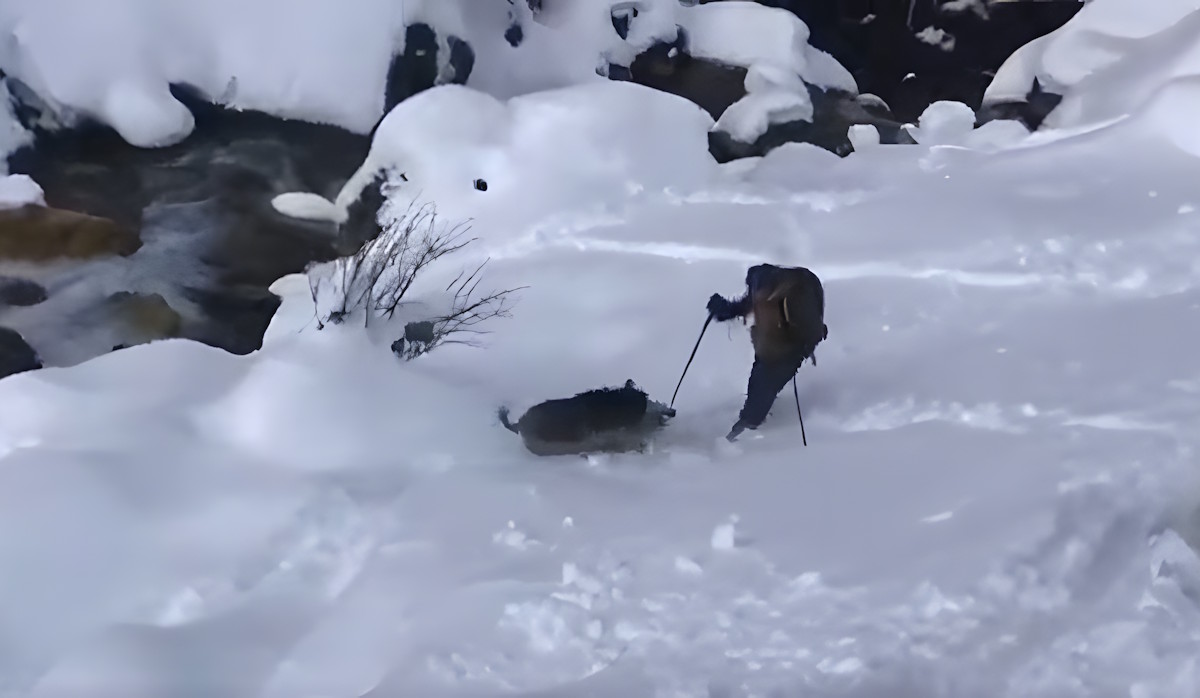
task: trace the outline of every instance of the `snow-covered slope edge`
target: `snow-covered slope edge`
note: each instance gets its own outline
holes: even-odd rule
[[[444,160],[414,150],[430,195],[450,222],[470,214],[477,242],[426,271],[411,300],[436,303],[449,278],[487,256],[485,286],[525,286],[511,316],[488,324],[484,348],[446,346],[410,363],[390,355],[396,324],[316,326],[308,277],[285,277],[273,287],[285,299],[260,352],[242,358],[186,342],[166,341],[0,382],[0,570],[0,634],[0,691],[53,698],[87,687],[94,693],[282,698],[295,695],[480,696],[594,689],[622,694],[1015,696],[1041,698],[1119,693],[1189,698],[1200,688],[1195,531],[1170,516],[1195,510],[1197,306],[1197,160],[1164,140],[1148,115],[1073,139],[989,154],[963,147],[873,147],[842,159],[812,146],[785,146],[758,160],[720,168],[705,159],[706,119],[681,100],[633,86],[602,83],[523,97],[497,112],[509,125],[413,122],[414,128],[476,129]],[[807,264],[826,281],[830,338],[817,368],[804,367],[799,381],[810,447],[802,448],[789,394],[758,434],[731,446],[720,440],[740,405],[751,358],[746,329],[737,323],[710,328],[678,398],[679,416],[646,456],[531,459],[494,412],[632,378],[661,400],[673,389],[713,292],[736,293],[749,263]],[[483,167],[509,195],[492,198],[469,183]],[[463,88],[443,88],[424,99],[481,99]],[[653,114],[639,130],[606,114]]]
[[[1172,79],[1200,74],[1200,3],[1196,0],[1165,0],[1148,4],[1135,0],[1091,0],[1064,27],[1021,48],[1000,68],[985,95],[984,105],[1023,100],[1036,79],[1044,90],[1065,97],[1044,122],[1051,128],[1074,128],[1119,118],[1137,111],[1155,91]]]

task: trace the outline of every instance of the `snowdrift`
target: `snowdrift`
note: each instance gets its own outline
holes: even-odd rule
[[[391,192],[396,210],[412,199],[434,200],[450,221],[470,214],[477,242],[431,267],[413,291],[411,311],[439,302],[448,279],[488,256],[484,285],[524,287],[510,317],[490,321],[482,347],[445,346],[407,363],[390,354],[396,323],[317,325],[309,276],[287,276],[272,287],[284,299],[260,352],[242,357],[175,340],[0,380],[0,570],[0,693],[55,698],[68,694],[264,697],[307,695],[457,696],[574,694],[587,689],[624,695],[1087,696],[1113,692],[1185,698],[1200,690],[1195,509],[1197,307],[1196,159],[1154,129],[1153,112],[1086,135],[983,152],[964,145],[875,146],[841,159],[812,146],[783,146],[765,157],[718,168],[706,158],[706,117],[684,102],[632,86],[597,83],[501,101],[464,87],[429,91],[381,126],[373,155],[420,175]],[[680,392],[677,416],[645,457],[535,459],[495,421],[495,411],[632,378],[654,396],[672,391],[713,292],[737,293],[748,265],[764,260],[810,266],[826,283],[830,337],[799,379],[810,446],[803,449],[792,405],[783,399],[760,432],[731,445],[722,440],[740,405],[751,359],[746,327],[736,323],[711,328]],[[487,119],[437,109],[440,99],[477,107]],[[481,175],[495,182],[485,193],[470,186]],[[1158,102],[1165,114],[1190,102]]]
[[[1149,3],[1132,0],[1091,0],[1062,28],[1019,49],[1001,66],[984,96],[984,104],[1023,100],[1036,78],[1047,91],[1065,95],[1063,100],[1044,122],[1047,128],[1069,129],[1099,125],[1137,112],[1156,93],[1173,80],[1200,75],[1200,3],[1195,0],[1165,0]]]

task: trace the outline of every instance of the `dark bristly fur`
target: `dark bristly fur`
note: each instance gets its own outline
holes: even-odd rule
[[[674,410],[648,398],[630,379],[622,388],[603,388],[579,393],[572,397],[545,401],[532,407],[514,424],[507,408],[502,406],[498,412],[500,421],[505,428],[521,436],[526,447],[536,455],[584,454],[594,452],[622,452],[643,450],[650,435],[676,414]]]

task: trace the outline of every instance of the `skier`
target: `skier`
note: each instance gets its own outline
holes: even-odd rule
[[[751,329],[751,337],[755,356],[749,378],[745,403],[726,439],[732,441],[746,429],[756,430],[765,419],[777,396],[808,358],[816,365],[815,347],[829,335],[824,320],[824,292],[820,279],[807,268],[760,264],[747,269],[746,280],[747,292],[739,299],[730,301],[718,294],[712,294],[706,308],[716,321],[722,322],[754,313],[755,322]]]

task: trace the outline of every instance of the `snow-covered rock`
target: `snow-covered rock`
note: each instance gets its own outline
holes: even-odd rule
[[[333,201],[323,201],[312,193],[295,192],[275,197],[274,206],[284,214],[342,222],[368,185],[381,174],[388,174],[398,212],[414,202],[436,204],[439,214],[458,221],[487,214],[504,216],[516,230],[532,222],[525,209],[508,206],[512,199],[536,195],[540,206],[528,214],[541,217],[556,209],[569,210],[632,188],[660,188],[672,182],[701,182],[715,175],[715,163],[707,151],[707,133],[714,122],[702,109],[687,100],[627,82],[603,81],[502,100],[467,86],[447,85],[427,90],[397,105],[378,126],[369,155]],[[486,181],[486,192],[476,187],[476,180]],[[653,148],[646,140],[653,134]]]
[[[976,114],[969,106],[959,102],[940,101],[932,104],[922,113],[916,127],[905,127],[909,134],[921,145],[940,145],[961,143],[975,127]]]

